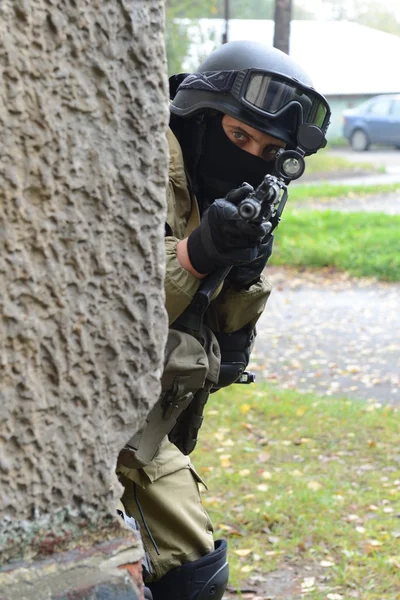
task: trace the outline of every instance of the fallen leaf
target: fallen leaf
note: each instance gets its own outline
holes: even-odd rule
[[[251,471],[248,469],[243,469],[239,471],[239,475],[244,476],[250,475]]]
[[[254,567],[250,565],[246,565],[242,567],[241,567],[240,571],[246,573],[248,573],[255,569],[254,568]]]
[[[231,467],[231,463],[230,461],[231,455],[222,455],[218,458],[220,458],[220,462],[222,467],[224,468],[228,468]]]
[[[364,553],[368,555],[372,555],[377,553],[379,551],[379,547],[376,546],[370,543],[366,543],[364,546]]]
[[[315,577],[305,577],[301,584],[302,589],[308,589],[313,587],[315,583]]]
[[[268,491],[269,488],[267,484],[260,484],[257,486],[257,490],[260,491],[264,492]]]
[[[335,563],[331,561],[327,560],[322,560],[319,564],[321,565],[319,566],[326,568],[334,566]]]
[[[272,544],[276,544],[279,543],[280,540],[279,537],[275,536],[268,536],[267,538],[268,542]]]
[[[396,556],[393,556],[388,558],[387,560],[388,564],[389,564],[396,567],[400,569],[400,555]]]
[[[359,516],[355,514],[350,514],[348,515],[347,515],[346,519],[348,522],[352,522],[359,521],[361,520]]]
[[[359,533],[361,534],[365,533],[366,529],[362,526],[356,526],[355,530]]]
[[[208,506],[219,506],[221,502],[221,500],[219,497],[215,497],[209,496],[210,497],[205,496],[207,497],[202,498],[202,502]]]
[[[251,554],[252,550],[250,549],[238,549],[232,551],[237,555],[241,557],[245,557]]]
[[[268,453],[262,453],[258,455],[258,460],[261,464],[262,463],[269,461],[270,457],[270,454]]]
[[[255,494],[249,493],[251,494],[247,494],[241,499],[246,500],[251,500],[255,498]]]
[[[309,481],[307,485],[308,489],[313,490],[311,491],[316,491],[320,490],[323,486],[319,482],[313,481]]]
[[[222,530],[228,533],[233,533],[238,531],[233,527],[229,525],[223,524],[222,523],[218,525],[218,529]]]
[[[231,439],[229,437],[229,439],[222,441],[221,440],[221,445],[225,446],[226,448],[227,446],[231,447],[235,445],[235,442]]]

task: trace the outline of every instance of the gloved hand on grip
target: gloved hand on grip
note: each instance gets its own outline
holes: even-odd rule
[[[258,282],[263,271],[272,253],[274,237],[272,234],[266,236],[265,240],[260,244],[257,257],[251,262],[243,266],[233,267],[226,277],[227,280],[234,284],[246,289],[250,288],[254,284]]]
[[[244,221],[238,214],[237,205],[255,190],[250,184],[245,183],[241,187],[231,191],[224,199],[215,200],[205,212],[199,226],[189,235],[187,247],[190,261],[194,269],[200,273],[209,273],[220,267],[237,266],[245,265],[252,262],[257,258],[261,242],[270,229],[269,222],[253,223]]]

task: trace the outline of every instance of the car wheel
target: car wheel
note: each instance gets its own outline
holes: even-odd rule
[[[360,129],[356,129],[352,134],[350,142],[353,150],[358,152],[367,151],[369,147],[370,143],[368,138],[365,132]]]

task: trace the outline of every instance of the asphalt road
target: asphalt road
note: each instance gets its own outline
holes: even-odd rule
[[[344,274],[306,271],[302,273],[279,267],[267,268],[266,274],[272,281],[274,288],[265,311],[258,324],[258,334],[252,358],[251,369],[255,370],[258,381],[268,381],[282,388],[330,396],[341,396],[375,403],[400,405],[400,313],[399,308],[400,284],[379,283],[373,280],[353,279]]]
[[[365,152],[355,152],[346,147],[344,148],[329,148],[328,153],[334,156],[339,156],[354,163],[371,163],[379,165],[383,165],[387,167],[391,170],[396,170],[397,168],[400,174],[400,151],[390,148],[378,147],[374,147],[370,150]]]

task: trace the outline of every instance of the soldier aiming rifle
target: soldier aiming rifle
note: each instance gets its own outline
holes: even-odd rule
[[[203,417],[203,410],[211,392],[231,384],[250,381],[253,377],[245,372],[255,337],[255,327],[271,292],[271,285],[263,272],[272,251],[273,232],[279,221],[287,198],[287,185],[304,172],[304,158],[324,147],[330,112],[328,103],[313,87],[307,74],[287,55],[273,48],[247,41],[225,43],[207,58],[195,73],[171,77],[171,117],[168,138],[170,153],[170,170],[165,238],[166,267],[165,296],[170,325],[166,349],[161,395],[148,417],[145,427],[132,438],[120,453],[117,473],[125,489],[122,499],[123,515],[140,528],[147,555],[145,578],[148,598],[152,592],[154,600],[221,600],[228,581],[227,545],[225,540],[214,541],[212,523],[201,505],[199,486],[202,481],[188,458],[196,444]]]

